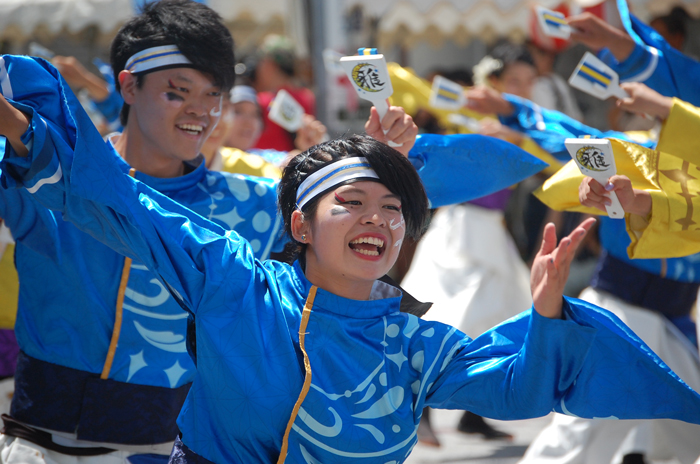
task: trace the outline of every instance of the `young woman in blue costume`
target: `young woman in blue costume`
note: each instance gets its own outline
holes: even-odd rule
[[[671,417],[688,421],[700,421],[700,397],[684,384],[619,321],[593,305],[561,298],[572,254],[592,221],[583,224],[557,246],[553,225],[549,226],[531,274],[534,308],[472,340],[453,328],[400,312],[402,292],[377,280],[393,265],[405,235],[420,236],[427,212],[427,200],[414,167],[400,153],[370,138],[358,137],[324,143],[294,158],[285,170],[279,189],[279,203],[286,230],[300,249],[300,259],[292,265],[255,259],[249,243],[235,232],[222,229],[125,174],[117,160],[100,150],[43,148],[22,149],[26,119],[14,112],[16,119],[5,125],[9,143],[22,151],[9,150],[3,164],[2,182],[36,187],[35,199],[62,211],[64,217],[123,254],[141,259],[162,281],[195,322],[188,342],[198,371],[178,421],[182,436],[172,453],[171,462],[351,462],[402,462],[416,443],[415,431],[424,406],[466,409],[494,418],[515,419],[544,415],[553,410],[588,417]],[[65,174],[56,179],[57,165]],[[638,391],[640,383],[654,387]],[[40,154],[52,150],[51,160]]]

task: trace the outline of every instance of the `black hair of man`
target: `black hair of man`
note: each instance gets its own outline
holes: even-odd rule
[[[665,25],[668,32],[673,35],[680,35],[685,39],[687,36],[687,23],[691,18],[687,11],[682,6],[675,6],[668,15],[655,18],[651,21],[657,20],[662,21]]]
[[[121,27],[111,44],[110,59],[115,78],[115,87],[119,91],[118,74],[123,70],[129,58],[140,51],[157,46],[175,45],[192,64],[189,66],[211,77],[216,85],[221,87],[222,92],[229,92],[235,81],[235,63],[232,38],[221,17],[208,6],[191,0],[160,0],[146,5],[141,14],[134,17]],[[124,104],[120,117],[122,125],[126,125],[128,119],[129,105]],[[144,72],[137,75],[137,85],[142,86]]]
[[[520,62],[530,65],[534,67],[535,65],[533,58],[526,46],[512,43],[510,42],[505,42],[496,46],[489,55],[502,63],[501,67],[489,75],[500,79],[501,74],[506,70],[509,65]]]
[[[307,177],[322,168],[338,160],[354,157],[365,157],[378,176],[377,181],[384,185],[389,191],[400,197],[402,211],[406,226],[406,234],[417,240],[421,237],[427,228],[429,217],[429,203],[421,180],[411,162],[396,150],[366,135],[353,135],[353,136],[335,139],[315,146],[293,158],[285,168],[278,189],[278,203],[287,234],[293,239],[291,231],[291,214],[297,209],[296,198],[298,188]],[[305,205],[302,212],[307,220],[313,220],[319,200],[327,193],[324,192]],[[298,253],[305,251],[306,244],[296,243]]]

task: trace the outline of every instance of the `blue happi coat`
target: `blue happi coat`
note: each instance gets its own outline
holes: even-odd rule
[[[665,417],[700,423],[700,396],[684,384],[628,328],[607,311],[573,299],[564,303],[565,320],[547,319],[530,310],[473,340],[451,327],[399,312],[400,290],[376,282],[370,301],[344,299],[311,285],[298,265],[256,260],[250,241],[192,212],[139,181],[128,177],[111,151],[87,147],[79,135],[68,148],[63,140],[40,141],[35,131],[30,155],[24,159],[6,151],[1,182],[31,189],[35,200],[62,212],[64,217],[118,252],[143,262],[195,321],[197,373],[178,422],[182,435],[178,456],[197,456],[218,463],[275,462],[282,448],[289,463],[402,462],[416,443],[416,430],[423,406],[468,409],[491,418],[516,419],[543,415],[553,410],[585,417],[630,418]],[[34,131],[45,119],[33,112]],[[299,334],[304,336],[305,359]],[[291,416],[298,399],[298,415]]]
[[[16,242],[16,264],[21,281],[17,334],[22,349],[16,379],[17,386],[11,413],[16,419],[31,425],[65,433],[76,433],[77,439],[134,445],[170,442],[177,436],[176,418],[194,375],[194,366],[186,347],[187,314],[140,257],[133,256],[133,262],[125,266],[124,257],[62,219],[72,214],[61,206],[62,196],[44,198],[43,206],[32,197],[51,190],[49,186],[70,177],[71,165],[59,166],[58,157],[72,157],[74,151],[101,153],[122,175],[130,170],[110,144],[103,141],[56,70],[45,60],[7,56],[0,58],[0,90],[6,98],[32,116],[32,124],[22,139],[33,151],[29,159],[15,159],[0,136],[1,170],[0,215],[11,229]],[[207,171],[200,159],[188,165],[188,173],[178,178],[162,179],[136,173],[136,179],[187,207],[186,215],[201,215],[227,230],[234,230],[247,239],[252,255],[262,260],[285,243],[276,209],[276,181]],[[427,137],[417,143],[411,158],[425,178],[436,206],[452,199],[460,202],[501,188],[541,169],[545,165],[521,151],[484,138],[462,137],[436,148]],[[477,181],[469,183],[469,176],[477,176],[471,167],[487,162],[509,167],[498,172],[492,169]],[[126,275],[121,326],[115,322],[121,276]],[[454,160],[444,176],[439,173],[440,155]],[[110,344],[115,336],[115,326],[121,327],[113,358],[109,354]],[[36,177],[37,170],[54,169],[48,177]],[[480,160],[476,153],[492,155],[489,161]],[[105,184],[96,184],[96,189],[110,188]]]
[[[138,258],[126,265],[124,257],[64,220],[61,212],[51,211],[32,199],[32,189],[0,189],[0,214],[16,240],[15,261],[20,281],[16,335],[21,348],[16,377],[16,389],[10,414],[17,419],[35,426],[66,433],[77,432],[78,439],[125,444],[147,444],[171,442],[177,434],[175,420],[194,376],[195,367],[185,347],[187,315],[152,272]],[[272,251],[280,251],[285,242],[276,210],[276,181],[208,171],[201,159],[189,166],[192,171],[178,178],[162,179],[136,173],[136,178],[225,228],[237,230],[250,241],[256,257],[265,258]],[[118,344],[104,379],[99,378],[104,370],[114,330],[118,291],[124,272],[127,276]],[[114,153],[114,159],[124,173],[130,169],[116,154],[110,143],[101,143],[100,149]],[[35,144],[50,136],[41,122],[34,132]],[[0,145],[4,152],[4,138]]]
[[[696,106],[700,106],[700,89],[697,84],[696,77],[700,69],[700,62],[672,48],[661,35],[648,25],[644,23],[630,13],[626,0],[616,0],[617,6],[624,29],[636,43],[631,55],[619,63],[608,49],[602,49],[599,53],[599,57],[609,65],[619,74],[621,82],[641,82],[665,96],[677,97]]]

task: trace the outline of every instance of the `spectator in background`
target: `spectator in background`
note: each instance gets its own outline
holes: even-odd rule
[[[257,93],[253,87],[246,85],[235,85],[231,92],[231,99],[232,115],[234,122],[226,140],[226,146],[234,147],[248,152],[258,141],[263,131],[264,126],[262,112],[257,100]]]
[[[222,115],[216,127],[211,133],[203,145],[201,151],[206,160],[206,165],[209,170],[252,175],[260,177],[279,178],[282,174],[276,164],[256,154],[252,154],[247,152],[261,134],[262,121],[254,90],[250,87],[240,85],[235,87],[231,90],[229,100],[222,103]],[[286,153],[281,153],[283,160]]]
[[[682,52],[687,38],[687,21],[691,19],[686,10],[681,6],[677,6],[672,9],[670,13],[664,16],[660,16],[655,18],[650,22],[650,26],[656,30],[668,43],[672,47],[677,50]]]
[[[295,63],[296,59],[292,42],[288,38],[277,35],[270,35],[264,41],[259,50],[257,60],[253,74],[253,85],[258,93],[258,101],[263,113],[264,126],[262,135],[254,147],[264,149],[271,148],[276,150],[289,152],[297,148],[294,143],[296,134],[292,134],[268,119],[268,108],[279,90],[284,89],[304,108],[306,114],[315,116],[315,96],[309,89],[297,86],[295,82]]]
[[[473,80],[476,88],[469,91],[467,95],[470,100],[468,104],[470,109],[480,112],[478,107],[472,107],[474,98],[478,99],[480,94],[489,91],[487,87],[493,89],[500,93],[507,93],[526,99],[530,99],[537,76],[537,69],[531,54],[524,46],[504,42],[494,48],[492,52],[481,60],[473,69]],[[500,124],[496,118],[483,118],[481,122],[480,134],[501,138],[517,145],[522,143],[521,135]]]
[[[583,116],[577,104],[570,86],[564,79],[553,71],[554,65],[556,60],[557,52],[543,47],[532,41],[527,43],[527,47],[533,59],[538,75],[534,83],[531,93],[531,100],[541,106],[545,108],[559,111],[577,120],[582,121]]]
[[[247,85],[235,85],[230,93],[229,100],[222,105],[222,114],[221,119],[204,144],[201,150],[207,161],[207,168],[211,170],[252,175],[273,178],[279,178],[281,174],[280,168],[286,164],[286,160],[322,141],[326,136],[326,127],[310,115],[306,115],[303,126],[299,130],[295,139],[295,148],[289,152],[272,149],[257,149],[253,147],[260,137],[264,126],[260,107],[258,104],[255,89]]]
[[[102,134],[117,131],[121,132],[122,128],[119,119],[119,113],[123,105],[123,100],[120,93],[115,89],[112,69],[110,65],[96,58],[94,62],[103,76],[96,75],[88,70],[73,56],[57,56],[52,57],[51,62],[59,71],[68,84],[76,90],[84,90],[89,101],[93,104],[95,108],[85,108],[92,117],[96,109],[104,120],[98,121],[93,120]]]

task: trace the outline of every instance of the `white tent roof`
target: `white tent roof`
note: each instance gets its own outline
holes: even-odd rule
[[[40,25],[46,26],[50,32],[56,33],[65,27],[72,32],[77,32],[90,25],[97,25],[102,31],[111,31],[131,15],[132,7],[130,0],[0,0],[0,31],[4,32],[11,28],[15,33],[19,32],[24,36],[28,36]]]
[[[553,7],[560,4],[563,0],[540,0],[531,2],[526,0],[344,0],[346,10],[360,5],[366,15],[380,18],[378,29],[380,44],[384,47],[400,43],[409,45],[418,40],[425,40],[436,44],[448,38],[460,42],[465,42],[476,36],[488,41],[501,36],[516,38],[523,38],[528,36],[531,4],[540,4],[547,7]],[[700,0],[630,0],[632,10],[645,21],[651,16],[667,13],[673,5],[682,3],[692,14],[700,14]]]
[[[44,27],[51,33],[55,34],[65,28],[72,33],[78,32],[89,26],[96,26],[103,32],[108,33],[113,31],[134,14],[133,0],[0,0],[0,35],[8,35],[28,37],[39,27]],[[263,24],[275,19],[285,21],[288,17],[295,1],[289,0],[208,0],[206,3],[219,13],[228,22],[244,19]]]

